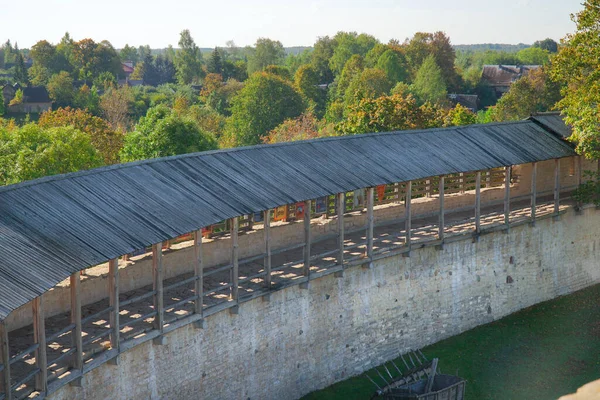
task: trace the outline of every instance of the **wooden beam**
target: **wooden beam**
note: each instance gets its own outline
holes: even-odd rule
[[[555,159],[554,176],[554,213],[558,215],[558,213],[560,209],[560,159]]]
[[[83,372],[83,356],[82,333],[82,323],[80,285],[80,273],[76,272],[70,276],[71,317],[70,318],[71,322],[75,327],[72,332],[72,346],[76,350],[72,360],[72,368],[81,372]],[[111,328],[114,326],[111,322]]]
[[[194,282],[194,290],[197,297],[194,302],[194,313],[199,315],[203,318],[203,299],[204,295],[203,290],[203,271],[204,267],[203,263],[202,240],[202,229],[193,232],[194,248],[194,275],[196,279]]]
[[[511,171],[511,167],[505,167],[505,176],[504,187],[505,191],[504,196],[504,223],[508,229],[510,221],[510,191]]]
[[[120,341],[120,323],[119,290],[119,281],[118,258],[109,260],[109,303],[112,308],[110,315],[110,338],[111,348],[118,350]]]
[[[263,212],[264,232],[264,238],[265,252],[264,256],[263,265],[265,273],[265,281],[264,281],[266,289],[270,291],[272,284],[272,271],[271,238],[270,228],[271,226],[271,210],[266,210]]]
[[[43,306],[42,296],[39,296],[32,301],[33,319],[34,343],[38,344],[38,347],[35,351],[35,362],[36,366],[39,370],[35,377],[35,389],[43,394],[47,393],[47,352],[45,328],[45,322]]]
[[[479,170],[476,174],[476,187],[475,210],[475,231],[478,235],[481,231],[481,173]]]
[[[577,156],[577,186],[580,186],[583,182],[582,160],[582,158],[584,156]]]
[[[239,304],[239,246],[238,241],[239,223],[239,219],[236,217],[231,219],[231,286],[231,298],[236,304]],[[237,307],[233,312],[237,313]]]
[[[408,181],[406,184],[406,196],[405,219],[405,228],[406,246],[411,247],[412,219],[411,207],[412,197],[412,181]]]
[[[304,277],[310,279],[311,241],[312,243],[311,230],[311,219],[312,201],[308,199],[305,203],[304,220],[303,218],[304,226],[304,237],[305,241],[304,246],[304,258],[303,273]],[[306,289],[308,288],[308,284],[304,284],[300,287]]]
[[[153,289],[155,293],[153,297],[153,303],[155,312],[157,313],[154,320],[154,329],[158,330],[162,333],[164,326],[164,306],[163,283],[164,274],[163,270],[162,249],[162,243],[153,244],[152,248],[153,284]]]
[[[367,216],[366,249],[366,256],[369,261],[369,269],[372,265],[371,264],[373,257],[373,246],[374,224],[374,188],[370,186],[367,190]]]
[[[343,267],[344,263],[344,242],[345,238],[344,225],[345,201],[345,193],[337,193],[337,223],[338,245],[338,249],[337,264]]]
[[[460,194],[464,194],[465,190],[464,179],[464,173],[459,173],[459,186]]]
[[[438,239],[442,242],[444,239],[444,224],[445,226],[444,196],[445,176],[439,176],[439,211],[438,234]]]
[[[537,203],[536,205],[537,197],[537,162],[532,162],[531,185],[531,224],[535,224],[536,219],[536,215]]]
[[[4,367],[2,374],[3,375],[2,380],[0,384],[0,391],[4,391],[4,400],[12,400],[11,381],[10,353],[9,341],[8,336],[8,328],[6,322],[2,321],[0,324],[0,353],[1,361]]]

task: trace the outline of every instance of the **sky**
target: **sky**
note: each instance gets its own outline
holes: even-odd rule
[[[224,46],[231,39],[239,46],[253,45],[258,37],[264,37],[281,41],[284,46],[311,46],[319,36],[332,35],[341,30],[363,32],[373,35],[384,43],[395,37],[401,41],[419,31],[425,32],[444,31],[454,44],[491,43],[529,44],[547,37],[558,40],[576,29],[569,15],[582,10],[582,0],[365,0],[290,1],[286,0],[160,0],[0,0],[0,41],[18,42],[20,48],[28,48],[42,38],[56,44],[67,30],[75,40],[90,38],[96,41],[108,40],[119,49],[127,43],[135,46],[148,44],[153,48],[163,48],[171,44],[177,47],[180,30],[189,29],[198,47]]]

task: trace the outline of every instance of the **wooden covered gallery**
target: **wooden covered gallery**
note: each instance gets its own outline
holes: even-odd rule
[[[561,119],[554,116],[543,116],[534,120],[453,128],[360,135],[199,153],[112,166],[65,175],[49,177],[0,188],[0,399],[12,399],[34,394],[43,396],[68,383],[78,385],[82,374],[106,362],[117,362],[119,353],[149,339],[160,345],[164,333],[193,322],[200,328],[208,315],[227,309],[235,313],[240,302],[275,291],[271,276],[277,268],[271,257],[287,249],[272,249],[271,211],[277,207],[303,201],[303,243],[290,243],[289,249],[301,249],[300,277],[291,282],[307,289],[309,281],[316,278],[311,271],[313,240],[310,227],[314,199],[335,195],[337,220],[336,247],[327,253],[334,258],[327,272],[342,275],[344,269],[356,264],[368,267],[374,259],[409,251],[414,244],[411,207],[414,181],[423,186],[437,199],[437,231],[431,242],[440,247],[448,240],[444,197],[449,175],[459,183],[459,191],[472,190],[475,201],[469,207],[474,223],[469,235],[482,233],[481,192],[490,170],[503,169],[502,229],[509,229],[511,206],[511,166],[531,164],[531,193],[525,197],[531,209],[528,222],[535,221],[538,195],[536,187],[537,162],[553,160],[551,203],[554,216],[559,214],[561,184],[560,159],[569,157],[579,163],[577,183],[581,181],[581,160],[563,138],[569,134]],[[205,273],[201,229],[230,219],[228,262],[218,270],[231,278],[217,290],[227,291],[226,301],[212,307],[205,305]],[[378,185],[402,186],[404,240],[402,246],[374,249],[374,207]],[[123,300],[119,282],[119,257],[147,247],[152,247],[152,290]],[[239,217],[257,213],[263,213],[263,244],[260,252],[250,258],[261,261],[262,269],[241,281],[238,237]],[[162,242],[190,233],[193,237],[194,269],[185,278],[165,284]],[[366,188],[366,224],[359,229],[364,235],[361,254],[350,259],[345,244],[344,219],[347,193]],[[105,307],[83,318],[80,270],[108,262],[109,288]],[[71,306],[65,324],[49,330],[41,296],[68,278]],[[32,341],[17,349],[11,345],[13,328],[6,323],[13,312],[31,306]],[[183,285],[190,285],[189,296],[167,306],[171,308],[186,304],[191,307],[183,318],[165,322],[165,291]],[[149,311],[125,323],[120,321],[127,306],[144,300],[149,302]],[[244,282],[259,277],[262,290],[242,299],[239,290]],[[150,321],[150,328],[136,336],[123,336],[129,326],[141,321]],[[110,343],[100,352],[86,352],[86,344],[104,338]],[[83,333],[91,321],[105,315],[102,331]],[[52,352],[50,344],[68,338],[59,353]],[[464,188],[467,175],[474,179]]]

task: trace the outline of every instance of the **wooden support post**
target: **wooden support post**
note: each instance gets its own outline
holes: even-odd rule
[[[338,249],[337,264],[342,267],[342,272],[334,274],[337,277],[343,277],[344,255],[344,242],[345,238],[344,227],[345,198],[345,193],[338,193],[336,198],[337,202],[337,222],[338,244]]]
[[[558,217],[560,209],[560,159],[555,159],[554,176],[554,211],[555,217]]]
[[[162,333],[164,326],[164,306],[163,283],[163,271],[162,248],[162,243],[153,244],[152,248],[153,284],[153,289],[155,293],[153,297],[153,303],[155,312],[157,313],[154,320],[154,329],[158,330]],[[163,344],[160,340],[155,340],[155,344]]]
[[[537,161],[532,163],[531,186],[531,224],[535,226],[537,203],[536,205],[537,197]]]
[[[109,260],[109,303],[112,308],[110,315],[110,330],[111,328],[110,338],[111,348],[119,350],[120,336],[120,331],[119,327],[120,323],[119,315],[120,317],[119,296],[119,281],[118,258]]]
[[[464,194],[465,190],[464,177],[464,173],[459,173],[459,186],[460,194]]]
[[[72,332],[72,345],[76,350],[72,360],[72,368],[82,373],[83,373],[83,352],[82,337],[81,306],[80,283],[80,273],[76,272],[70,276],[71,315],[71,324],[76,325]],[[111,320],[111,329],[113,326]]]
[[[439,211],[438,234],[438,238],[441,242],[438,249],[443,249],[444,233],[445,218],[444,203],[444,197],[445,177],[440,175],[439,180]]]
[[[405,236],[406,240],[405,245],[409,248],[409,253],[405,253],[405,255],[410,255],[412,226],[412,215],[411,211],[412,193],[412,181],[408,181],[406,184],[406,196],[405,219]]]
[[[47,391],[47,362],[45,322],[42,297],[39,296],[32,301],[33,316],[34,343],[38,344],[38,347],[35,351],[35,362],[36,366],[39,370],[35,377],[35,389],[40,392],[45,394]]]
[[[432,188],[431,181],[432,180],[428,179],[425,181],[426,185],[425,189],[426,193],[426,197],[429,198],[432,196]]]
[[[479,170],[476,174],[476,187],[475,210],[475,232],[478,236],[481,231],[481,173]]]
[[[367,216],[366,249],[367,265],[368,268],[372,268],[373,250],[374,223],[374,188],[370,186],[367,190]]]
[[[239,246],[238,242],[239,220],[237,217],[231,219],[231,289],[231,299],[235,302],[235,306],[229,310],[233,314],[237,314],[239,310]]]
[[[580,186],[583,182],[582,160],[582,158],[584,156],[577,156],[577,186]]]
[[[194,247],[194,276],[196,279],[194,282],[194,290],[197,298],[194,301],[194,314],[199,315],[202,319],[194,323],[196,328],[204,328],[203,311],[203,300],[204,296],[203,289],[203,271],[204,267],[203,263],[202,240],[202,228],[193,233]]]
[[[300,286],[301,289],[309,289],[308,281],[310,278],[310,271],[311,249],[311,219],[312,201],[308,199],[305,203],[304,220],[303,218],[304,226],[304,236],[305,240],[304,249],[304,259],[303,274],[307,279],[307,281],[302,283]]]
[[[272,281],[272,271],[271,248],[271,235],[270,231],[271,221],[271,214],[270,210],[266,210],[263,212],[264,232],[264,238],[265,252],[264,256],[263,265],[265,273],[265,288],[269,291],[271,291]]]
[[[2,380],[0,383],[0,391],[4,391],[4,400],[12,400],[11,381],[10,353],[8,335],[8,327],[4,321],[0,323],[0,360],[3,364],[4,368],[2,372]]]
[[[508,229],[510,221],[510,191],[511,171],[511,167],[505,167],[505,176],[504,187],[505,191],[504,198],[504,223]]]
[[[491,182],[491,170],[487,170],[486,173],[486,188],[488,188],[492,187]]]

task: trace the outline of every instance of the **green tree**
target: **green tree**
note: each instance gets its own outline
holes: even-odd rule
[[[248,60],[248,64],[247,66],[249,75],[257,71],[260,71],[270,65],[279,65],[283,64],[285,57],[285,51],[281,42],[272,40],[267,38],[259,38],[256,42],[252,53]]]
[[[157,106],[149,110],[146,116],[141,118],[134,131],[126,135],[123,149],[121,153],[121,158],[124,162],[182,154],[217,149],[217,143],[212,135],[201,130],[195,121],[189,118],[179,115],[165,106]]]
[[[293,78],[292,77],[288,68],[284,66],[274,65],[269,65],[264,68],[264,72],[278,76],[286,80],[290,80]]]
[[[54,102],[57,107],[66,107],[72,105],[74,97],[73,80],[69,73],[65,71],[61,71],[60,73],[54,75],[49,79],[47,87],[50,97]]]
[[[312,139],[322,137],[335,136],[335,133],[331,126],[320,123],[316,116],[309,111],[294,119],[288,119],[271,131],[267,136],[263,137],[263,141],[268,144]]]
[[[475,114],[465,107],[459,104],[458,104],[453,108],[449,109],[446,116],[444,118],[444,126],[448,127],[451,126],[457,126],[470,125],[478,123],[478,119],[476,114]]]
[[[336,76],[342,73],[342,71],[346,63],[353,55],[357,54],[364,58],[366,55],[378,42],[374,37],[366,34],[361,34],[359,35],[355,32],[339,32],[333,37],[334,50],[329,62],[330,68]]]
[[[329,66],[329,59],[332,57],[334,48],[332,39],[328,36],[323,37],[319,37],[315,43],[311,55],[311,64],[318,75],[320,84],[328,84],[333,82],[333,73]]]
[[[41,114],[37,124],[43,128],[64,127],[71,126],[80,131],[88,135],[93,146],[103,158],[105,164],[113,164],[119,162],[119,152],[123,146],[123,135],[112,130],[106,121],[83,110],[68,108],[60,108],[55,111],[47,111]]]
[[[392,87],[392,83],[388,80],[384,71],[376,68],[366,68],[358,75],[354,77],[346,90],[344,101],[346,106],[357,103],[366,98],[376,98],[388,94]]]
[[[56,51],[56,47],[52,45],[52,44],[45,40],[41,40],[36,43],[30,50],[29,55],[33,61],[34,65],[39,67],[43,67],[53,72],[55,71]]]
[[[18,89],[15,93],[15,95],[11,100],[9,103],[9,106],[13,106],[18,105],[23,103],[24,97],[23,91],[22,89]]]
[[[558,43],[552,39],[550,38],[546,38],[545,40],[539,41],[534,42],[533,46],[531,47],[537,47],[547,51],[550,53],[557,53],[558,51]]]
[[[175,56],[175,63],[177,80],[181,84],[186,84],[197,83],[203,76],[201,65],[201,54],[199,49],[191,36],[190,31],[186,29],[181,32],[179,43],[179,50]]]
[[[317,73],[310,64],[304,64],[298,68],[294,77],[294,83],[298,91],[302,95],[309,106],[320,117],[324,111],[326,92],[318,87],[319,77]]]
[[[545,112],[551,110],[560,99],[560,86],[556,83],[550,80],[544,68],[530,71],[530,73],[524,76],[512,84],[508,92],[502,96],[492,111],[492,118],[496,121],[520,120],[528,117],[534,113],[541,112]]]
[[[51,73],[49,69],[39,64],[35,63],[28,71],[29,80],[32,85],[37,86],[46,86],[51,76]]]
[[[390,96],[383,96],[376,99],[366,98],[356,104],[351,106],[346,118],[335,126],[335,130],[340,134],[356,134],[376,132],[384,132],[398,130],[421,129],[443,126],[443,117],[436,107],[429,105],[419,106],[416,100],[410,95],[406,97],[399,95]]]
[[[447,93],[447,88],[440,68],[437,64],[433,55],[429,55],[423,62],[417,73],[416,77],[411,87],[412,91],[421,102],[430,102],[435,103],[442,102],[446,99]]]
[[[343,99],[344,96],[348,87],[354,78],[359,75],[364,69],[364,60],[362,56],[355,54],[349,58],[344,67],[341,73],[336,80],[334,85],[335,93],[337,99]]]
[[[93,146],[88,135],[72,127],[43,128],[35,124],[31,123],[22,127],[11,130],[0,127],[0,177],[0,184],[4,185],[16,183],[45,176],[59,174],[97,167],[102,165],[102,159]]]
[[[396,84],[398,82],[405,82],[408,78],[408,73],[405,61],[403,55],[390,49],[388,49],[381,55],[377,61],[376,67],[384,71],[388,79],[392,84]]]
[[[222,74],[223,72],[223,67],[222,58],[219,51],[217,47],[216,46],[214,50],[211,54],[211,56],[207,62],[207,69],[209,73],[213,73]]]
[[[233,100],[232,113],[227,125],[225,143],[230,146],[256,145],[262,142],[262,138],[286,119],[298,117],[304,110],[304,103],[301,96],[294,88],[291,83],[277,76],[263,72],[252,75],[247,81],[245,86]]]
[[[24,85],[29,85],[29,78],[27,70],[25,66],[23,55],[19,51],[16,55],[16,64],[14,70],[13,79],[17,82]]]
[[[559,52],[553,59],[551,74],[553,80],[566,83],[562,91],[563,98],[558,102],[558,107],[565,116],[565,121],[573,127],[573,134],[571,138],[577,143],[577,151],[589,158],[600,159],[600,128],[598,124],[600,120],[600,70],[600,0],[587,0],[583,3],[584,9],[572,17],[577,26],[576,32],[568,35],[563,40]]]
[[[524,49],[520,50],[516,55],[518,59],[520,64],[525,65],[546,65],[549,61],[549,52],[540,48],[536,47],[531,47]]]
[[[413,38],[405,43],[404,48],[408,65],[411,72],[412,77],[416,79],[416,76],[422,64],[429,56],[433,56],[442,73],[445,85],[453,90],[457,90],[460,84],[460,80],[455,68],[456,55],[449,38],[445,33],[439,31],[434,33],[427,33],[419,32],[415,34]]]
[[[121,62],[132,61],[135,65],[140,59],[136,48],[127,44],[125,44],[125,46],[120,50],[119,55]]]
[[[1,98],[0,99],[0,117],[2,117],[3,116],[5,112],[5,108],[4,101],[3,97]]]

